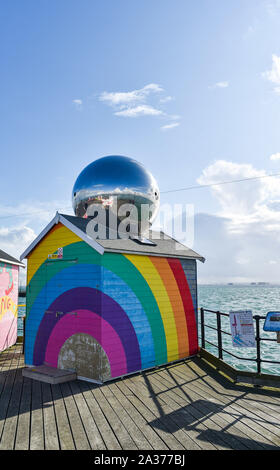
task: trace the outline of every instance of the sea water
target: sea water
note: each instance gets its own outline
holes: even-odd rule
[[[23,336],[23,319],[22,319],[25,314],[25,310],[26,298],[24,297],[20,297],[19,295],[18,304],[20,305],[24,305],[24,307],[19,306],[18,309],[18,325],[17,323],[18,336]]]
[[[280,286],[212,286],[200,285],[198,288],[198,306],[207,309],[227,313],[231,310],[235,311],[242,310],[252,310],[253,315],[265,316],[270,311],[280,311]],[[256,348],[237,348],[232,346],[232,336],[222,335],[223,347],[237,356],[244,358],[256,358]],[[261,341],[261,355],[262,359],[269,360],[280,361],[280,344],[269,341]],[[228,363],[239,370],[257,371],[256,363],[238,359],[224,352],[224,361]],[[262,363],[262,372],[276,375],[280,375],[280,365],[266,363]],[[205,339],[217,345],[217,332],[209,328],[205,328]],[[217,324],[215,314],[205,312],[205,323],[216,328]],[[276,332],[270,333],[263,331],[264,320],[260,320],[260,337],[276,339]],[[222,317],[222,329],[230,333],[230,322],[228,317]],[[217,356],[219,351],[214,347],[206,344],[206,349],[210,352]],[[200,335],[200,323],[199,325],[199,337]],[[200,312],[198,312],[199,316],[200,321]]]
[[[257,315],[265,316],[268,311],[280,311],[280,287],[276,286],[212,286],[200,285],[198,288],[198,306],[207,309],[229,313],[230,310],[252,310],[253,315]],[[227,335],[223,335],[223,347],[234,354],[244,358],[256,358],[256,348],[237,348],[233,347],[231,337]],[[280,343],[261,341],[261,354],[263,359],[270,360],[280,361]],[[237,359],[224,352],[224,360],[237,369],[242,370],[256,371],[256,363]],[[280,365],[264,363],[262,363],[262,372],[271,374],[280,375]],[[25,307],[19,307],[18,312],[18,335],[23,336],[23,325],[22,318],[25,314]],[[205,338],[212,343],[217,344],[217,332],[205,327]],[[205,323],[216,328],[216,315],[205,312]],[[276,333],[263,332],[263,325],[264,321],[260,321],[261,337],[276,338]],[[229,318],[222,317],[222,329],[230,333],[230,327]],[[206,349],[216,356],[218,350],[214,347],[206,344]],[[26,300],[24,297],[19,297],[19,304],[25,304]],[[199,324],[199,337],[200,335],[200,322]]]

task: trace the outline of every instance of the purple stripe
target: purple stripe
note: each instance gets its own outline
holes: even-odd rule
[[[108,296],[97,289],[82,287],[69,290],[61,295],[48,307],[47,311],[44,315],[37,332],[34,349],[33,362],[34,365],[39,365],[44,362],[47,343],[52,331],[55,326],[64,315],[75,310],[91,310],[108,322],[113,328],[121,339],[126,354],[127,366],[127,372],[133,372],[141,369],[141,358],[138,340],[131,322],[120,305]],[[57,316],[56,312],[61,312]]]

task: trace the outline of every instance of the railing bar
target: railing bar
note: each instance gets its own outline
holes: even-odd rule
[[[221,330],[222,333],[227,335],[230,336],[231,336],[231,333],[229,333],[223,330]]]
[[[265,320],[266,316],[254,315],[253,318],[256,323],[256,346],[257,358],[247,358],[241,357],[223,348],[222,341],[222,333],[231,337],[231,333],[228,332],[221,329],[221,316],[229,317],[229,314],[217,311],[206,309],[201,308],[201,320],[202,320],[200,324],[201,328],[201,339],[203,343],[202,348],[205,347],[205,343],[206,343],[219,350],[218,357],[223,360],[223,353],[227,354],[241,361],[256,362],[257,368],[257,372],[261,374],[261,367],[262,363],[264,363],[280,365],[280,361],[270,360],[266,359],[262,359],[261,342],[264,341],[277,342],[277,339],[260,337],[260,320]],[[218,345],[213,343],[205,338],[205,327],[217,332],[218,336]],[[207,312],[212,313],[216,315],[217,327],[212,326],[204,323],[204,313]]]
[[[217,331],[217,328],[214,327],[206,324],[204,324],[204,326],[209,328],[215,331]],[[223,330],[221,330],[222,333],[227,335],[231,336],[231,333],[227,332]]]
[[[204,309],[204,312],[207,312],[217,314],[217,311],[207,310],[209,309]],[[229,317],[229,314],[228,314],[221,312],[219,313],[224,316]]]
[[[243,358],[236,355],[232,353],[227,350],[223,349],[223,353],[224,352],[238,359],[246,361],[252,361],[256,362],[258,360],[255,358]]]
[[[261,362],[272,363],[276,364],[280,364],[280,361],[266,360],[268,359],[261,359]]]
[[[210,310],[206,309],[204,309],[204,312],[207,312],[217,314],[217,311]],[[260,319],[266,320],[265,319],[267,318],[264,316],[259,316],[257,315],[252,317],[254,318],[252,319],[256,319],[257,316]],[[219,312],[220,314],[224,316],[229,317],[229,314],[223,312]]]
[[[216,328],[206,324],[204,324],[204,326],[214,330],[216,331],[218,329]]]
[[[205,343],[206,342],[211,345],[218,349],[218,346],[211,342],[205,339]]]
[[[201,340],[202,348],[205,348],[205,335],[204,318],[204,310],[205,309],[201,308]]]
[[[262,341],[266,341],[277,342],[277,339],[269,338],[259,338],[261,342]]]

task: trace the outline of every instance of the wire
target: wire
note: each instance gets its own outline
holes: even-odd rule
[[[6,219],[18,217],[24,217],[35,216],[35,215],[49,212],[48,210],[44,210],[42,211],[38,211],[30,213],[25,213],[12,215],[2,216],[0,217],[1,221],[2,219]],[[61,211],[70,209],[72,207],[68,206],[67,208],[61,209]],[[57,211],[60,212],[60,210]]]
[[[165,194],[178,192],[196,189],[206,188],[216,186],[242,182],[249,181],[258,180],[266,178],[275,177],[280,176],[280,172],[275,174],[265,175],[257,177],[245,178],[237,180],[233,180],[215,183],[203,185],[192,186],[184,188],[177,189],[165,191],[161,191],[161,194]]]
[[[265,175],[257,177],[246,178],[215,183],[202,185],[193,186],[165,191],[161,191],[161,194],[167,194],[179,192],[192,190],[206,188],[223,185],[230,184],[239,183],[247,181],[251,181],[258,180],[266,178],[276,177],[280,176],[280,173],[274,173],[276,174]],[[49,212],[46,210],[44,211],[39,211],[31,213],[26,213],[14,215],[2,216],[1,215],[0,220],[11,218],[32,216],[46,212]],[[70,206],[66,207],[68,208],[63,208],[66,210],[70,209]]]

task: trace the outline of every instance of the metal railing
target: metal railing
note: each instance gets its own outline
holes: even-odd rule
[[[22,354],[24,354],[25,344],[25,323],[26,317],[25,315],[21,317],[22,319],[23,328],[23,332],[22,337],[18,337],[18,340],[22,338]],[[26,307],[26,304],[18,304],[18,307]]]
[[[277,342],[277,339],[261,337],[260,332],[260,321],[265,320],[266,316],[255,315],[253,316],[256,326],[256,338],[256,358],[242,357],[237,355],[223,348],[223,335],[231,336],[231,333],[227,332],[222,329],[221,322],[221,317],[229,317],[229,314],[217,311],[209,310],[201,307],[200,311],[201,343],[201,347],[205,350],[206,343],[218,349],[218,358],[223,360],[223,353],[229,354],[231,356],[242,361],[248,361],[255,362],[257,366],[257,373],[260,374],[262,373],[262,363],[276,364],[280,365],[280,361],[270,360],[262,358],[261,349],[261,343],[265,341],[273,342]],[[211,342],[205,338],[205,328],[208,328],[217,331],[217,345]],[[218,326],[214,327],[205,323],[205,312],[211,313],[216,315],[216,321],[217,325]]]

